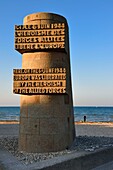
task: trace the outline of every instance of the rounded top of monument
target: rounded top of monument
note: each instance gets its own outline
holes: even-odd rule
[[[52,20],[58,22],[63,22],[67,23],[67,22],[66,18],[61,15],[52,13],[44,12],[40,12],[36,13],[30,14],[25,17],[24,18],[23,22],[25,23],[23,24],[26,24],[32,21],[39,20]]]

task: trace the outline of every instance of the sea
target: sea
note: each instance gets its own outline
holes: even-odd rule
[[[89,122],[113,122],[113,107],[99,107],[101,106],[95,107],[90,107],[92,106],[88,107],[77,106],[73,108],[74,110],[74,118],[75,122],[81,121],[80,122],[84,121],[84,116],[86,116],[86,121]],[[12,121],[14,120],[19,121],[20,115],[20,107],[0,107],[0,121]]]

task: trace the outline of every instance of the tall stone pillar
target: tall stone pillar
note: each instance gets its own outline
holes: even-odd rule
[[[16,94],[21,94],[20,109],[20,118],[19,141],[19,150],[29,152],[44,152],[59,151],[64,149],[70,146],[74,140],[75,134],[74,118],[73,111],[72,90],[71,83],[70,60],[69,43],[68,26],[67,22],[65,18],[59,15],[51,13],[37,13],[28,15],[24,19],[24,25],[15,25],[15,49],[22,54],[22,69],[14,69],[14,87],[13,92]]]

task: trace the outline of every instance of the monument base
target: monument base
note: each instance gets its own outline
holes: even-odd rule
[[[58,95],[41,95],[37,96],[33,95],[34,96],[22,96],[21,99],[20,129],[19,140],[19,150],[29,152],[50,152],[63,150],[69,147],[72,143],[75,136],[75,132],[73,126],[73,110],[70,110],[69,106],[62,105],[60,104],[64,102],[65,95],[60,96]],[[41,104],[38,103],[40,98],[40,100]],[[32,101],[34,103],[29,103]]]

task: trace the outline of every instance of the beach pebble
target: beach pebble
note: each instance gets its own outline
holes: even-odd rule
[[[77,136],[71,147],[67,150],[59,151],[59,152],[41,153],[29,153],[23,152],[18,150],[18,138],[14,137],[10,137],[0,138],[0,145],[4,146],[7,150],[11,153],[20,161],[27,165],[36,162],[44,160],[63,155],[73,153],[71,152],[81,151],[94,152],[96,149],[109,147],[113,147],[113,138],[111,137],[98,137],[92,136],[94,137],[84,136]]]
[[[84,150],[86,151],[92,152],[96,149],[93,148],[89,148],[87,149]]]

